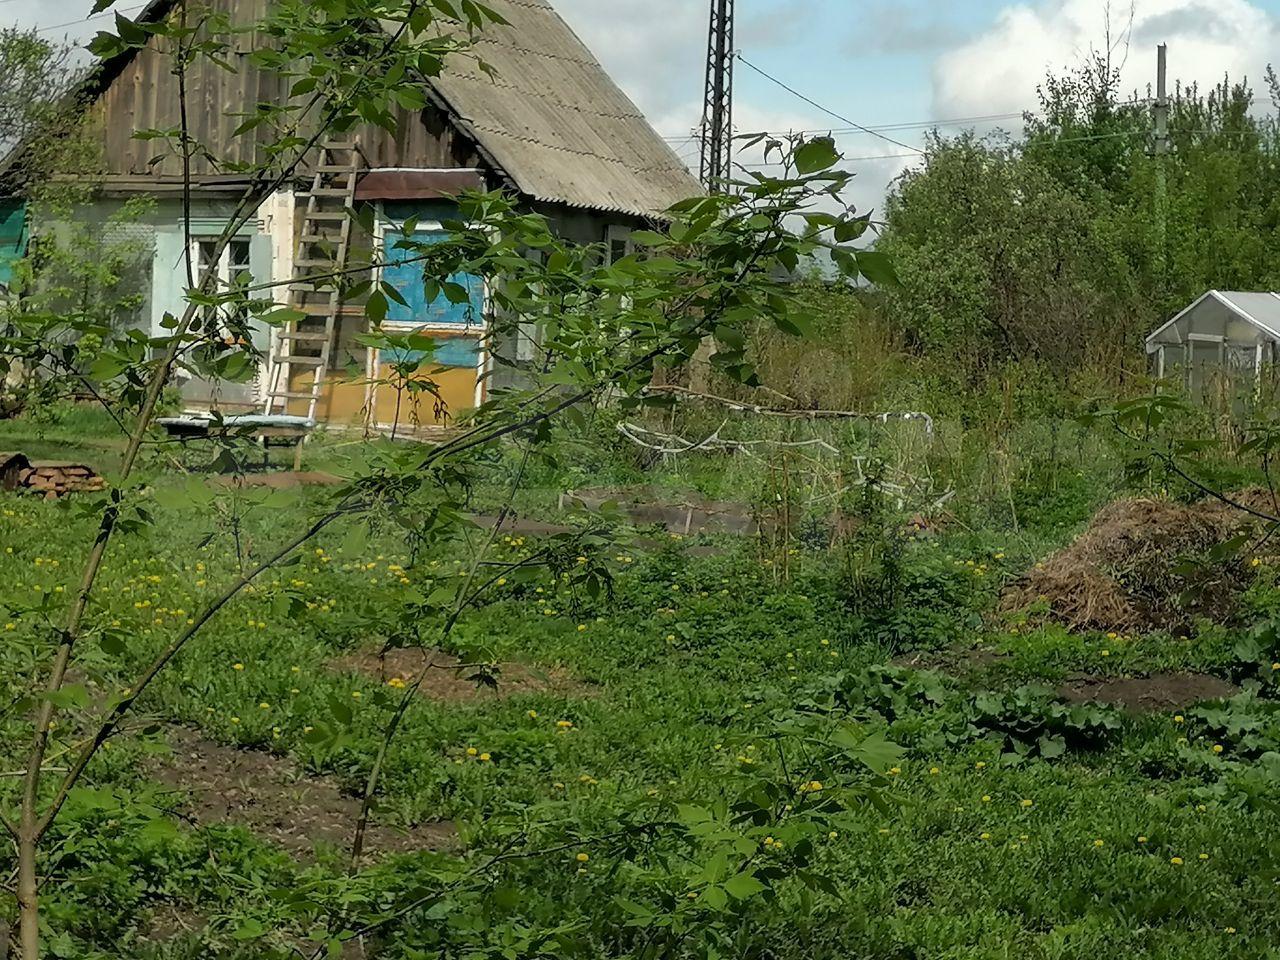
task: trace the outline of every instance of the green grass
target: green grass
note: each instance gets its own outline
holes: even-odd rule
[[[447,645],[461,656],[523,661],[574,678],[565,688],[464,703],[415,701],[390,751],[378,818],[391,823],[453,818],[469,848],[454,863],[475,865],[490,842],[557,852],[503,862],[486,891],[456,905],[456,918],[422,909],[395,926],[378,957],[636,957],[647,939],[624,902],[679,909],[702,847],[686,833],[679,804],[712,811],[768,782],[798,783],[812,747],[805,730],[877,733],[905,750],[892,770],[840,762],[821,768],[824,791],[838,806],[811,835],[787,817],[732,828],[753,847],[777,836],[785,847],[752,853],[772,892],[724,908],[719,957],[1139,958],[1186,960],[1265,957],[1280,934],[1274,902],[1280,827],[1264,750],[1242,732],[1214,754],[1207,718],[1124,717],[1113,740],[1073,746],[1055,760],[1009,752],[972,729],[975,695],[1037,681],[1052,687],[1072,672],[1120,675],[1159,669],[1198,669],[1240,679],[1236,632],[1208,625],[1190,641],[1159,634],[1120,639],[1035,625],[1014,632],[992,610],[999,585],[1067,534],[958,529],[936,541],[909,544],[902,559],[912,584],[906,605],[889,616],[864,597],[855,611],[837,558],[800,550],[788,584],[745,543],[712,557],[692,555],[682,540],[646,550],[620,543],[601,552],[616,577],[614,596],[588,600],[548,577],[504,585],[462,620]],[[184,823],[141,765],[157,737],[136,727],[113,741],[66,812],[46,889],[48,938],[62,956],[284,957],[311,922],[280,890],[323,896],[343,888],[367,915],[440,882],[446,856],[405,856],[369,869],[347,888],[339,850],[302,864],[241,829]],[[282,753],[357,790],[368,773],[399,691],[328,666],[337,655],[368,645],[438,642],[438,616],[405,623],[405,605],[463,564],[462,547],[441,547],[417,560],[385,529],[362,544],[338,528],[220,612],[139,704],[146,716],[194,725],[218,741]],[[191,487],[154,467],[153,523],[113,543],[78,660],[91,705],[118,689],[252,558],[260,556],[322,506],[326,491],[243,494],[236,510],[183,503]],[[71,506],[7,496],[0,503],[1,662],[7,700],[17,696],[52,642],[95,522]],[[864,672],[910,650],[964,650],[978,643],[1005,656],[969,680],[925,676],[937,698],[894,695],[897,682]],[[211,922],[205,938],[148,946],[138,937],[152,911],[175,903]],[[1060,509],[1038,504],[1047,527],[1079,523],[1087,496],[1068,483]],[[7,760],[15,770],[26,735],[20,712],[3,715]],[[831,881],[817,893],[794,881],[801,850],[808,870]],[[1250,596],[1259,617],[1276,605],[1276,593],[1262,580]],[[604,839],[638,824],[656,825],[646,844]],[[56,733],[60,749],[78,740],[74,715]],[[559,929],[547,943],[530,945],[517,931]],[[499,556],[519,556],[535,544],[498,542]],[[553,484],[529,496],[529,503],[550,503]],[[670,957],[704,941],[689,935]]]

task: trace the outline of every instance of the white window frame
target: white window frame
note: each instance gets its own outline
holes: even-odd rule
[[[611,266],[621,259],[634,253],[635,248],[632,239],[632,229],[626,225],[611,224],[606,227],[606,264]],[[621,257],[615,258],[615,246],[618,242],[623,245],[623,253]]]
[[[225,244],[216,267],[216,285],[215,292],[222,293],[230,290],[237,275],[232,273],[233,267],[232,255],[234,246],[241,245],[244,252],[244,258],[242,266],[238,273],[252,273],[252,235],[235,235]],[[216,247],[221,235],[207,234],[196,234],[191,237],[190,256],[196,283],[201,284],[204,280],[204,266],[202,258],[202,246],[207,245]],[[216,308],[220,317],[225,317],[226,305]],[[245,318],[249,315],[246,309]]]

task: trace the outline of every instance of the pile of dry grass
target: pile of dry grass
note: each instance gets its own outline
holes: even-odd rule
[[[1185,628],[1198,616],[1229,623],[1236,613],[1239,595],[1251,578],[1248,548],[1220,559],[1209,556],[1211,549],[1243,533],[1258,532],[1264,521],[1212,498],[1188,505],[1159,500],[1133,499],[1114,502],[1098,512],[1082,535],[1009,586],[1002,597],[1002,609],[1021,610],[1038,603],[1048,603],[1051,617],[1072,627],[1120,631]],[[1236,502],[1269,515],[1279,515],[1271,491],[1253,487],[1231,496]]]

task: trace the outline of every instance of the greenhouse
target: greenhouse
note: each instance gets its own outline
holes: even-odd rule
[[[1145,345],[1155,373],[1161,379],[1178,377],[1194,393],[1200,395],[1213,388],[1239,385],[1243,381],[1258,384],[1264,371],[1276,358],[1280,335],[1280,294],[1269,292],[1247,292],[1210,290],[1148,336]]]

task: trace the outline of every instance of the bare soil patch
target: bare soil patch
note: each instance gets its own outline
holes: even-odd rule
[[[576,504],[587,510],[598,509],[607,502],[616,502],[621,513],[637,526],[658,525],[673,533],[688,535],[699,533],[726,533],[751,536],[759,531],[759,525],[750,505],[725,501],[715,501],[693,492],[681,494],[644,487],[634,488],[600,488],[569,491],[561,497],[561,506]]]
[[[957,648],[943,650],[910,652],[894,658],[890,663],[894,666],[936,671],[960,678],[982,673],[1007,658],[1007,654],[984,647],[974,647],[965,649]]]
[[[1229,697],[1239,691],[1237,687],[1213,675],[1189,673],[1157,673],[1144,677],[1114,679],[1082,675],[1071,678],[1057,691],[1065,700],[1075,703],[1091,702],[1115,705],[1134,713],[1159,712],[1192,705],[1199,702]]]
[[[274,489],[290,489],[302,486],[336,486],[346,482],[341,477],[322,471],[269,471],[248,473],[238,476],[231,481],[232,485],[266,487]]]
[[[1022,610],[1036,603],[1048,603],[1050,617],[1075,628],[1121,631],[1161,629],[1184,630],[1199,616],[1222,623],[1230,623],[1236,614],[1238,597],[1252,577],[1247,549],[1222,559],[1208,560],[1208,551],[1238,535],[1258,532],[1260,520],[1212,498],[1188,505],[1159,500],[1133,499],[1114,502],[1098,512],[1082,535],[1070,545],[1049,557],[1007,588],[1002,598],[1003,610]],[[1257,487],[1234,494],[1232,499],[1268,514],[1276,512],[1270,492]],[[1181,569],[1187,560],[1197,560],[1194,570]]]
[[[243,750],[216,743],[187,728],[177,728],[169,735],[174,754],[158,765],[153,774],[165,785],[188,796],[184,811],[197,825],[236,824],[291,852],[305,856],[311,854],[316,844],[323,842],[341,848],[349,847],[361,805],[358,799],[344,793],[331,778],[305,776],[291,760],[256,750]],[[366,835],[366,849],[371,860],[390,854],[424,850],[450,850],[459,848],[457,830],[451,822],[424,823],[405,830],[372,823]]]
[[[330,664],[337,670],[354,673],[385,683],[393,681],[412,684],[426,668],[426,676],[418,691],[424,698],[449,703],[478,703],[502,700],[524,693],[552,692],[582,695],[588,688],[559,668],[545,668],[518,662],[479,665],[469,663],[438,649],[395,648],[386,650],[364,649],[336,659]],[[496,682],[496,686],[473,679],[481,675],[491,676]]]

